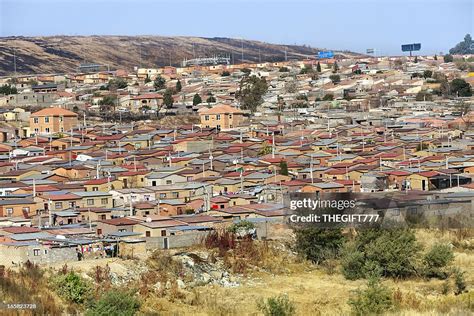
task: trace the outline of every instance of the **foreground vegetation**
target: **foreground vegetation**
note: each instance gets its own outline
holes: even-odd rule
[[[347,232],[310,230],[295,232],[295,239],[285,241],[263,242],[237,236],[234,232],[252,227],[243,225],[213,233],[203,240],[202,246],[188,250],[206,253],[208,258],[204,265],[221,264],[231,275],[241,276],[240,286],[226,287],[214,284],[197,284],[192,287],[180,286],[180,282],[193,282],[182,261],[176,260],[176,254],[162,251],[153,253],[146,262],[146,270],[122,284],[115,282],[109,264],[97,265],[88,270],[79,270],[85,265],[73,267],[64,266],[58,270],[44,269],[29,263],[16,270],[2,270],[0,277],[0,295],[6,303],[37,303],[36,310],[25,310],[24,314],[48,315],[71,314],[96,315],[128,315],[162,313],[205,315],[261,314],[266,315],[303,315],[436,314],[469,314],[474,312],[474,297],[471,287],[474,264],[472,231],[414,231],[406,230]]]

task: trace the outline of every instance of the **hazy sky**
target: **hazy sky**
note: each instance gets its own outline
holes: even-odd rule
[[[383,54],[400,54],[400,44],[422,42],[421,54],[445,52],[463,39],[466,33],[474,34],[474,0],[294,0],[240,0],[197,0],[193,1],[107,0],[0,0],[0,36],[70,35],[187,35],[209,37],[233,37],[288,44],[306,44],[315,47],[350,50],[364,52],[366,48],[376,48]]]

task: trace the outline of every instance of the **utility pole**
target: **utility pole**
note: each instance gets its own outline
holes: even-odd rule
[[[241,40],[241,63],[244,63],[244,46],[243,37]]]

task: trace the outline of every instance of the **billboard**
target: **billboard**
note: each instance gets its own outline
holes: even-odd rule
[[[366,53],[369,54],[373,54],[375,50],[372,48],[368,48],[370,49],[366,49]]]
[[[412,51],[419,51],[421,48],[421,43],[415,43],[413,44],[405,44],[401,45],[401,48],[403,52]]]
[[[331,51],[321,51],[323,52],[318,52],[318,58],[321,59],[328,58],[332,58],[334,57],[334,53]]]

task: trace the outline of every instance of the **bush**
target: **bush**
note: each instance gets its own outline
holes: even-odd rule
[[[228,230],[233,233],[237,233],[242,231],[246,232],[255,228],[255,226],[252,222],[245,220],[243,220],[230,226]]]
[[[120,291],[115,289],[107,292],[103,294],[97,302],[87,311],[86,315],[95,316],[107,316],[130,316],[135,315],[140,307],[140,303],[137,298],[135,298],[131,291]]]
[[[265,301],[261,301],[257,302],[257,308],[266,316],[284,316],[293,315],[295,312],[295,307],[293,302],[289,300],[288,295],[281,295],[269,298]]]
[[[365,255],[359,250],[353,244],[349,244],[344,247],[341,254],[341,265],[342,273],[346,279],[353,280],[365,277],[364,276]]]
[[[348,300],[349,305],[351,305],[354,314],[363,316],[367,315],[376,314],[376,315],[381,314],[390,310],[393,308],[393,304],[392,293],[390,289],[384,286],[380,283],[380,279],[373,277],[368,280],[367,288],[363,290],[360,289],[356,291],[356,296]]]
[[[442,269],[447,266],[453,261],[454,257],[451,247],[449,245],[441,244],[434,244],[431,248],[424,256],[423,261],[425,271],[424,272],[425,276],[429,277],[433,277],[446,278],[448,274]]]
[[[349,279],[355,279],[369,276],[375,274],[379,274],[386,277],[394,277],[401,278],[410,276],[415,273],[415,260],[419,252],[419,246],[412,231],[403,229],[393,229],[389,230],[373,229],[367,229],[359,232],[354,244],[346,247],[342,253],[342,271],[345,277]]]
[[[314,227],[299,228],[295,231],[296,235],[296,250],[307,259],[317,264],[326,259],[337,257],[344,242],[344,237],[340,229],[322,229]]]
[[[463,293],[466,289],[466,282],[464,276],[465,272],[461,271],[460,269],[456,269],[454,273],[455,275],[455,288],[456,286],[455,294],[458,295]]]
[[[85,302],[91,298],[92,294],[92,287],[90,283],[83,279],[77,274],[72,271],[66,274],[62,274],[58,275],[53,278],[52,283],[57,293],[63,298],[69,301],[77,304],[81,304]]]

